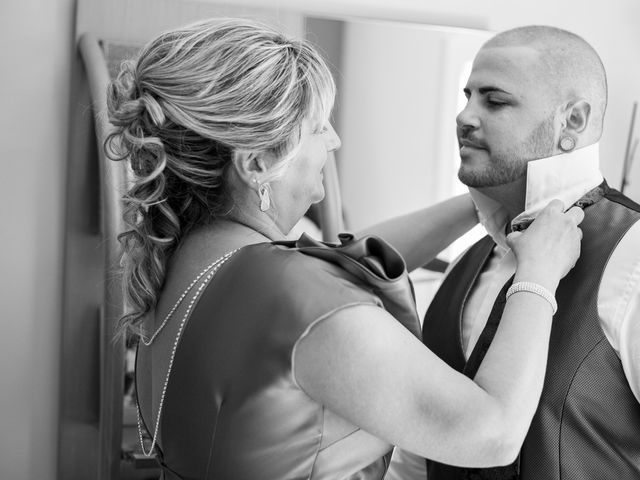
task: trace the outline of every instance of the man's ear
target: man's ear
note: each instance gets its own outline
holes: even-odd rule
[[[571,133],[580,134],[585,131],[589,124],[591,111],[591,105],[585,100],[578,100],[578,101],[570,103],[567,108],[565,120],[566,122],[565,129],[566,133]]]
[[[232,165],[236,173],[241,180],[248,185],[255,185],[256,182],[260,182],[260,178],[264,177],[268,169],[263,157],[258,153],[250,151],[235,151],[232,160]]]

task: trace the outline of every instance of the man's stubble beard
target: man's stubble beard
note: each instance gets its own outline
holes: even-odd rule
[[[462,163],[458,172],[458,178],[464,184],[473,188],[492,187],[511,183],[525,176],[527,171],[527,165],[529,161],[552,156],[554,149],[554,119],[550,118],[541,122],[522,145],[514,145],[512,150],[498,153],[491,153],[490,163],[482,170],[467,169]]]

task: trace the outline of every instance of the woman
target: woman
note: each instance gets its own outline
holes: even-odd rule
[[[552,314],[548,301],[525,291],[509,297],[499,332],[474,382],[449,368],[417,339],[419,328],[402,260],[395,250],[377,238],[357,241],[345,237],[342,248],[329,248],[304,237],[297,242],[282,242],[311,204],[323,199],[322,168],[329,152],[341,144],[328,120],[334,97],[334,83],[324,62],[308,43],[290,40],[264,26],[242,20],[207,21],[164,34],[145,47],[136,62],[125,65],[109,92],[109,115],[116,130],[108,144],[113,159],[129,159],[137,180],[125,198],[128,231],[122,235],[125,290],[131,307],[121,326],[140,335],[136,370],[139,413],[152,438],[166,479],[206,478],[261,479],[308,478],[382,478],[393,444],[444,463],[471,466],[501,465],[514,459],[534,412],[542,387]],[[509,236],[518,261],[516,280],[534,281],[552,292],[579,256],[579,210],[563,214],[559,202],[552,202],[525,233]],[[371,229],[390,240],[412,268],[423,264],[477,221],[470,198],[461,197]]]

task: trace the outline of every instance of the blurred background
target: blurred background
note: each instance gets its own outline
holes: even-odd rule
[[[458,165],[454,118],[462,103],[461,91],[476,50],[494,32],[525,24],[546,24],[568,29],[586,38],[601,55],[609,76],[609,103],[600,152],[603,172],[611,185],[620,189],[626,156],[640,134],[638,121],[631,130],[633,104],[640,100],[640,1],[628,0],[582,2],[577,0],[514,2],[507,0],[394,0],[231,0],[3,0],[0,6],[1,115],[0,120],[0,211],[2,220],[0,313],[0,479],[41,479],[108,478],[68,465],[95,464],[99,443],[92,429],[99,423],[93,408],[74,413],[76,420],[90,426],[84,448],[75,430],[69,430],[69,405],[76,389],[91,405],[101,393],[97,309],[79,313],[68,305],[77,297],[86,302],[97,295],[96,269],[104,268],[84,256],[83,241],[99,249],[97,212],[101,203],[93,185],[82,183],[93,175],[77,162],[79,130],[90,136],[91,102],[83,97],[85,78],[77,47],[78,37],[88,32],[112,44],[139,45],[161,31],[199,18],[218,16],[244,16],[266,21],[293,35],[307,37],[322,49],[334,69],[339,91],[333,119],[344,146],[336,155],[346,226],[354,231],[373,222],[433,203],[464,190],[454,177]],[[640,165],[629,168],[625,194],[640,201]],[[72,337],[64,333],[73,314],[85,318],[87,335],[82,337],[82,322]],[[69,277],[69,268],[83,267],[87,277]],[[462,243],[441,255],[448,260],[462,248]],[[429,291],[431,276],[417,278]],[[84,185],[84,195],[70,195],[70,191]],[[76,212],[84,212],[75,225]]]

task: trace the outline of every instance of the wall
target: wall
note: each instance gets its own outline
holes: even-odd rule
[[[0,157],[2,161],[0,180],[0,216],[4,224],[0,254],[1,276],[0,353],[0,478],[15,480],[32,479],[47,480],[55,477],[58,395],[58,370],[60,317],[64,175],[67,147],[70,74],[73,46],[74,0],[18,0],[10,2],[4,0],[0,9],[0,62],[2,66],[2,114],[0,118]]]
[[[270,9],[274,3],[270,1],[246,6],[236,1],[217,2],[182,0],[78,0],[78,12],[76,24],[76,33],[78,37],[85,32],[90,32],[98,38],[113,41],[129,43],[143,43],[165,30],[204,18],[219,17],[245,17],[268,23],[291,35],[303,36],[303,18],[289,9]]]

